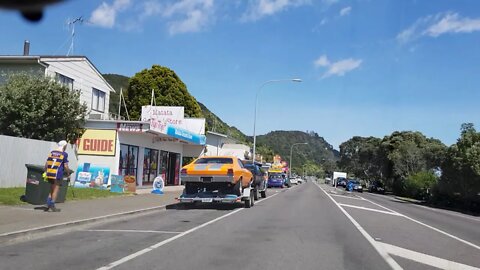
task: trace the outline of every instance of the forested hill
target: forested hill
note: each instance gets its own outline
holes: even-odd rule
[[[296,172],[301,172],[301,167],[304,164],[311,164],[312,166],[321,164],[324,170],[330,171],[335,167],[335,163],[339,158],[339,152],[332,147],[324,138],[319,136],[316,132],[288,131],[272,131],[265,135],[261,135],[257,137],[257,143],[272,149],[275,154],[279,154],[283,159],[288,161],[289,159],[291,147],[294,143],[301,143],[305,142],[309,145],[295,145],[293,151],[293,167]],[[313,166],[311,170],[315,170]]]
[[[110,113],[117,114],[118,112],[119,97],[121,89],[123,89],[123,93],[125,94],[128,87],[128,83],[130,78],[122,75],[114,74],[104,74],[102,75],[109,84],[113,87],[116,92],[114,93],[110,93],[109,110]],[[123,107],[122,110],[124,109]]]
[[[203,115],[206,120],[206,124],[209,131],[215,132],[227,135],[230,137],[235,139],[242,143],[249,143],[250,139],[238,129],[234,126],[230,126],[224,122],[216,115],[212,112],[202,103],[198,102],[201,108]]]

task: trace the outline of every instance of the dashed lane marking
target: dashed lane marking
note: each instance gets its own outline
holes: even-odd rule
[[[317,184],[315,183],[316,186],[328,196],[328,197],[341,211],[353,224],[374,248],[386,262],[393,270],[403,270],[403,269],[388,253],[383,247],[384,246],[379,245],[378,242],[373,239],[366,231],[353,217],[349,215],[347,211],[340,206],[332,197],[332,196],[321,187]]]
[[[398,216],[402,216],[404,215],[394,212],[386,211],[370,208],[353,205],[348,204],[338,203],[341,206],[353,208],[370,211],[387,214]]]
[[[111,269],[117,266],[125,263],[140,256],[156,249],[176,240],[184,236],[194,232],[200,229],[223,219],[227,217],[235,214],[245,209],[246,208],[240,208],[214,219],[181,233],[178,234],[172,237],[157,243],[151,246],[136,252],[126,256],[105,266],[99,268],[96,270],[106,270]],[[259,203],[263,202],[274,197],[281,193],[276,193],[272,195],[257,202]]]
[[[113,230],[103,229],[88,229],[90,230],[85,230],[83,231],[94,232],[116,232],[135,233],[150,233],[169,234],[179,234],[183,232],[171,231],[165,231],[147,230],[119,230],[111,229]]]

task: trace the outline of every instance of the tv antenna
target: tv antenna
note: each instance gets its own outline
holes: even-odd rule
[[[74,47],[75,29],[75,25],[78,23],[83,23],[83,17],[81,16],[75,19],[71,20],[70,19],[67,23],[68,25],[71,30],[71,41],[69,49],[67,53],[67,56],[74,53]]]

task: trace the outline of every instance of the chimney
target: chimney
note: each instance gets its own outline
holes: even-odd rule
[[[23,55],[25,56],[29,55],[30,44],[31,43],[27,40],[24,41],[24,46]]]

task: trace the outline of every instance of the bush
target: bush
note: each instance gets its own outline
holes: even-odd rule
[[[435,175],[431,172],[427,171],[421,171],[406,178],[405,183],[405,195],[417,199],[427,199],[431,193],[431,189],[436,185],[437,179]]]

